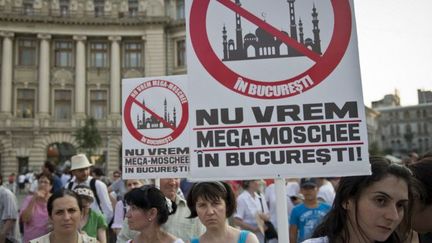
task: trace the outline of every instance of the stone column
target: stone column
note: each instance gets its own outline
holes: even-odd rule
[[[166,64],[165,59],[166,61],[165,46],[165,35],[164,30],[161,26],[161,28],[150,29],[146,31],[145,40],[145,70],[146,76],[162,76],[166,75]]]
[[[120,44],[121,36],[110,36],[109,39],[111,42],[111,64],[110,87],[110,110],[112,116],[120,116],[121,98],[120,91],[121,89],[120,84],[121,74],[120,59],[121,61],[120,52]]]
[[[85,46],[86,36],[75,36],[72,38],[76,41],[75,76],[76,77],[75,84],[75,115],[81,117],[85,116],[86,92],[86,55]]]
[[[11,116],[12,100],[12,92],[13,94],[12,85],[13,51],[13,41],[14,33],[10,32],[0,32],[0,34],[3,38],[2,60],[1,83],[1,96],[0,94],[1,99],[0,101],[1,105],[1,109],[0,111],[2,115]]]
[[[38,34],[38,37],[40,40],[39,67],[39,87],[38,85],[39,93],[38,91],[39,97],[38,96],[39,103],[39,117],[47,117],[49,113],[49,94],[50,68],[50,43],[51,35],[45,34]]]

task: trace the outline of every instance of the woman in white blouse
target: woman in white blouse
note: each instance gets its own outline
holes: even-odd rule
[[[236,213],[234,216],[234,223],[242,229],[251,231],[251,232],[255,233],[258,238],[260,243],[264,243],[264,234],[258,226],[257,217],[265,221],[269,221],[269,211],[264,197],[258,194],[260,185],[258,180],[251,180],[249,181],[243,181],[242,186],[244,190],[237,198],[237,208]]]

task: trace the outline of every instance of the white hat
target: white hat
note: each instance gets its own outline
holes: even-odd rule
[[[73,189],[74,193],[75,192],[80,196],[84,196],[92,199],[93,201],[95,197],[94,198],[94,194],[93,192],[89,187],[85,186],[78,186]]]
[[[87,168],[93,166],[89,161],[86,156],[85,154],[78,154],[74,156],[72,156],[71,161],[71,171],[79,169]]]

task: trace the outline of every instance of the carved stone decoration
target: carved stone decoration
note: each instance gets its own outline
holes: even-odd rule
[[[126,0],[122,0],[120,4],[120,8],[119,11],[123,13],[129,12],[128,11],[128,5]]]
[[[22,5],[22,0],[16,0],[14,1],[15,5],[13,6],[17,7],[21,7]]]
[[[90,11],[88,12],[93,11],[94,11],[94,5],[92,0],[87,0],[86,5],[86,11]]]
[[[107,12],[111,12],[112,10],[112,5],[111,1],[105,1],[104,8],[105,11]]]
[[[53,79],[52,79],[54,83],[63,83],[61,84],[68,83],[73,83],[73,76],[72,72],[69,71],[64,69],[60,69],[56,71],[55,71],[53,75]]]
[[[58,10],[59,8],[59,0],[52,0],[51,3],[51,9],[54,10]]]
[[[77,0],[71,0],[70,3],[70,10],[73,11],[77,11],[78,9],[78,5]]]
[[[42,7],[42,3],[43,5],[42,0],[35,0],[33,5],[34,9],[41,9]]]

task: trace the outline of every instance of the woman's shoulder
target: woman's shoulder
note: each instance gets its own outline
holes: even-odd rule
[[[50,239],[49,238],[51,233],[49,233],[47,234],[42,236],[38,238],[31,240],[30,239],[30,243],[50,243]]]
[[[258,243],[259,241],[256,235],[253,233],[249,231],[245,230],[241,230],[239,234],[238,243]]]
[[[309,239],[302,242],[303,243],[328,243],[329,241],[328,242],[328,237],[324,236],[325,237],[313,238]]]

